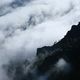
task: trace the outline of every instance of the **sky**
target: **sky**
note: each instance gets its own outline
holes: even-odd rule
[[[6,80],[5,77],[3,77],[5,74],[6,75],[2,68],[3,63],[4,64],[7,64],[9,60],[14,59],[26,58],[31,61],[32,60],[35,58],[37,49],[38,48],[45,46],[50,46],[54,44],[54,42],[57,42],[62,39],[71,28],[72,25],[74,24],[78,24],[78,23],[80,20],[80,0],[45,0],[10,0],[0,0],[0,74],[2,74],[3,76],[0,76],[0,80]]]

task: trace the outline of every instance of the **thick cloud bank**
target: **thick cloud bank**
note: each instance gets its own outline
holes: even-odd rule
[[[0,0],[0,80],[8,80],[3,76],[6,75],[4,71],[2,69],[2,65],[7,63],[9,59],[15,59],[26,58],[26,57],[30,60],[32,60],[34,57],[36,53],[36,49],[43,46],[47,45],[51,45],[55,42],[58,41],[64,37],[64,36],[71,27],[70,27],[73,23],[78,24],[76,23],[80,21],[80,1],[78,0],[43,0]]]

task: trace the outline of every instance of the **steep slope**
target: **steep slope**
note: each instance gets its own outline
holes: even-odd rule
[[[70,68],[72,68],[68,70],[69,67],[65,67],[61,72],[58,72],[57,71],[57,70],[54,71],[53,69],[53,72],[50,72],[52,73],[50,74],[54,76],[50,76],[51,77],[47,80],[77,80],[75,79],[79,80],[80,78],[80,23],[77,25],[73,25],[71,30],[70,31],[69,30],[67,34],[62,40],[50,47],[45,47],[38,49],[37,55],[40,59],[41,58],[44,60],[42,62],[38,67],[40,71],[40,72],[44,73],[49,71],[51,68],[54,69],[55,69],[53,66],[55,65],[57,66],[55,67],[59,66],[58,68],[60,67],[59,65],[63,64],[61,63],[65,64],[64,63],[65,60],[69,65],[70,63]],[[63,61],[58,65],[56,65],[57,64],[61,61],[58,60],[63,59],[64,61]],[[66,69],[68,73],[69,71],[69,73],[65,75],[65,73]],[[44,55],[45,58],[43,59],[43,57]],[[62,66],[61,68],[65,66],[66,65]],[[56,71],[57,73],[55,74],[55,71]],[[46,56],[47,54],[47,57],[45,57]]]
[[[71,25],[74,24],[78,24],[76,23],[80,21],[80,0],[59,0],[61,1],[57,0],[0,0],[0,80],[8,80],[4,77],[6,77],[5,71],[3,67],[4,64],[8,64],[9,62],[9,61],[14,63],[12,64],[16,64],[16,61],[21,61],[22,59],[23,63],[25,58],[25,60],[28,59],[33,64],[34,59],[35,59],[37,48],[45,46],[51,46],[56,40],[56,42],[62,39],[67,32],[68,31],[71,29]],[[46,48],[49,49],[49,53],[53,53],[50,51],[54,51],[53,48],[48,48],[50,47]],[[61,62],[65,63],[66,62],[62,59],[58,62],[61,63]],[[63,51],[60,49],[56,49],[56,45],[55,47],[55,51],[59,51],[57,50]],[[44,56],[43,59],[48,55]],[[45,52],[44,50],[43,54]],[[14,68],[13,70],[15,70]],[[72,64],[72,61],[71,62]],[[14,71],[13,72],[14,74]]]
[[[31,63],[28,62],[28,60],[19,60],[19,62],[17,61],[10,61],[10,63],[4,66],[4,70],[5,69],[8,76],[13,80],[80,80],[80,23],[77,25],[73,25],[71,30],[69,31],[68,32],[64,38],[57,43],[56,43],[52,46],[47,46],[40,48],[37,49],[37,52],[35,61]]]

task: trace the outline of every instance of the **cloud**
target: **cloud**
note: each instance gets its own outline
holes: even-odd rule
[[[2,14],[8,12],[6,15],[4,15],[0,16],[0,66],[1,66],[6,63],[11,59],[13,58],[16,59],[21,56],[26,58],[26,57],[30,60],[34,58],[35,58],[36,53],[36,49],[43,46],[47,46],[54,45],[52,44],[56,41],[58,41],[63,38],[65,34],[66,34],[68,30],[70,30],[72,24],[77,24],[80,20],[80,7],[79,5],[80,1],[78,0],[73,0],[75,1],[69,0],[46,0],[33,0],[27,4],[27,3],[23,6],[18,6],[17,9],[15,5],[13,6],[15,7],[14,9],[9,5],[15,0],[4,0],[2,1],[0,0],[0,13],[2,9],[3,11],[4,12],[0,14]],[[1,79],[2,78],[0,75],[0,78],[1,80],[5,80],[6,79]],[[6,6],[6,8],[2,8]],[[2,70],[0,67],[0,71]],[[9,12],[10,10],[12,12]],[[14,3],[16,4],[18,3]],[[0,73],[1,75],[1,71]]]
[[[27,4],[32,0],[3,0],[2,2],[1,0],[0,7],[0,16],[3,16],[10,13],[14,11],[14,9],[25,6]]]
[[[0,0],[0,6],[7,4],[9,4],[14,0]]]

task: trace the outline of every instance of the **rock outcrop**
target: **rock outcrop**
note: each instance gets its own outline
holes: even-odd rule
[[[52,46],[47,46],[40,48],[37,49],[36,60],[32,63],[28,64],[28,61],[24,61],[19,63],[14,62],[12,65],[12,61],[9,65],[5,66],[7,67],[7,72],[8,76],[12,75],[12,79],[10,80],[80,80],[80,23],[77,25],[73,25],[71,30],[69,31],[68,32],[64,38],[57,43],[56,43]]]
[[[48,80],[80,80],[80,23],[77,25],[73,25],[71,30],[69,31],[68,32],[66,36],[61,40],[57,43],[50,47],[46,47],[40,48],[37,50],[37,55],[40,59],[41,58],[44,60],[38,65],[38,69],[41,73],[45,73],[43,74],[50,72],[51,70],[51,73]],[[64,63],[64,64],[65,65],[60,67],[65,67],[62,71],[59,71],[59,69],[57,73],[57,70],[59,67],[57,68],[56,68],[58,63],[60,59],[63,59],[67,64],[68,62],[67,66],[68,64],[70,65],[66,67],[64,66],[67,65],[62,61],[59,65],[63,63]],[[66,69],[68,73],[66,74],[65,75],[66,71],[65,73]],[[44,59],[43,59],[43,55],[47,57],[44,57]]]

